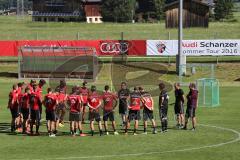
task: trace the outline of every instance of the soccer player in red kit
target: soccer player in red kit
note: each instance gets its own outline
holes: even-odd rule
[[[29,101],[31,92],[29,88],[27,88],[29,87],[25,88],[25,92],[22,96],[20,103],[21,103],[21,111],[23,118],[23,133],[26,133],[27,132],[29,117],[29,112],[30,106]]]
[[[135,120],[134,129],[134,133],[132,134],[137,135],[136,130],[137,132],[138,127],[138,123],[141,118],[140,114],[141,104],[141,96],[137,88],[138,87],[134,87],[134,91],[131,93],[130,94],[130,106],[127,108],[129,108],[129,112],[127,124],[125,128],[125,134],[129,133],[128,132],[128,128],[130,127],[130,122],[133,120]]]
[[[50,88],[48,88],[47,93],[48,91],[47,95],[45,95],[43,103],[46,108],[46,114],[47,126],[49,137],[55,137],[56,133],[56,116],[55,112],[57,103],[58,103],[56,94],[52,92],[52,89]]]
[[[18,88],[17,84],[14,84],[12,88],[12,90],[9,94],[8,108],[10,109],[12,117],[11,126],[11,132],[13,132],[18,128],[16,128],[18,125],[17,119],[19,115],[18,102]]]
[[[22,132],[23,117],[21,110],[21,100],[23,95],[22,91],[24,87],[24,82],[21,82],[17,84],[18,86],[17,92],[18,96],[18,110],[19,116],[17,118],[18,123],[17,130],[18,132]]]
[[[103,116],[104,126],[106,134],[107,135],[109,135],[108,129],[108,125],[107,123],[108,119],[112,122],[113,132],[114,130],[114,135],[118,135],[118,132],[116,130],[116,125],[114,115],[114,109],[116,108],[117,104],[117,96],[111,92],[110,93],[109,87],[107,84],[104,88],[105,91],[104,91],[102,95],[103,103]]]
[[[27,86],[30,90],[30,92],[33,92],[33,85],[37,83],[36,82],[35,80],[31,80],[29,84]]]
[[[152,122],[153,132],[151,133],[155,134],[157,133],[156,126],[156,125],[153,114],[154,106],[154,102],[152,96],[141,87],[139,87],[139,91],[141,95],[141,99],[143,108],[143,114],[144,130],[144,134],[147,134],[147,123],[148,119]]]
[[[101,119],[99,111],[99,109],[102,103],[101,98],[101,96],[97,93],[96,88],[96,86],[91,86],[91,93],[89,95],[88,100],[89,112],[89,116],[90,126],[92,137],[94,134],[94,118],[98,123],[99,130],[100,132],[100,136],[102,136],[102,128]]]
[[[60,84],[55,88],[55,91],[66,94],[67,90],[67,86],[65,80],[60,80]]]
[[[77,127],[79,130],[80,136],[84,136],[84,134],[82,132],[81,116],[82,108],[81,95],[77,95],[77,88],[75,87],[72,88],[72,92],[67,98],[67,102],[70,107],[69,122],[70,120],[70,129],[71,135],[75,136],[77,134],[76,129]]]
[[[82,117],[82,123],[84,123],[85,119],[86,108],[87,106],[88,100],[89,90],[86,86],[87,82],[83,82],[82,87],[80,87],[79,91],[82,97],[83,106]]]
[[[34,84],[33,87],[33,91],[30,95],[30,101],[29,99],[30,107],[30,120],[31,118],[30,126],[30,130],[32,136],[33,133],[33,126],[35,122],[36,126],[36,135],[39,135],[40,119],[40,108],[41,98],[39,94],[39,92],[37,92],[37,84]]]
[[[47,82],[43,79],[40,79],[35,92],[37,92],[37,93],[40,97],[39,108],[40,106],[40,119],[41,121],[42,107],[42,99],[43,101],[42,91],[43,87],[46,83]]]
[[[57,109],[57,128],[58,126],[60,127],[64,127],[64,118],[66,111],[66,106],[65,104],[67,96],[67,86],[65,80],[60,80],[60,84],[55,88],[56,93],[57,91],[58,98],[59,104],[58,102]]]
[[[57,91],[56,93],[58,100],[57,108],[56,110],[57,120],[56,127],[64,127],[64,118],[66,111],[66,107],[65,103],[67,98],[67,94],[66,94],[62,92]]]

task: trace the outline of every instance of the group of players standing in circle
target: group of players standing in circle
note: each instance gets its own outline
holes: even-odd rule
[[[67,107],[69,111],[70,132],[72,136],[80,135],[81,136],[87,136],[83,132],[83,125],[85,121],[86,113],[88,108],[88,119],[90,123],[90,135],[95,135],[94,121],[98,122],[97,123],[100,135],[104,135],[101,120],[103,118],[105,135],[109,135],[108,124],[108,120],[110,120],[112,124],[113,134],[118,135],[115,119],[115,109],[119,106],[118,110],[122,120],[122,126],[125,134],[128,134],[131,121],[134,121],[134,127],[133,134],[136,135],[141,117],[141,108],[143,111],[143,123],[144,129],[143,134],[147,134],[147,123],[150,119],[153,128],[152,133],[157,134],[157,126],[154,117],[154,100],[149,92],[145,91],[143,87],[134,87],[133,91],[130,91],[127,87],[126,81],[121,83],[121,89],[116,93],[111,92],[108,85],[104,86],[104,91],[98,94],[96,86],[92,85],[90,89],[87,88],[87,82],[83,82],[81,87],[79,86],[74,86],[70,94],[67,94],[67,86],[65,80],[60,80],[60,84],[55,89],[49,88],[47,90],[47,94],[43,96],[42,93],[43,86],[46,84],[46,80],[41,79],[38,84],[34,79],[28,84],[20,83],[14,84],[9,96],[8,108],[10,109],[12,117],[11,126],[11,132],[21,132],[24,134],[35,135],[39,135],[40,122],[42,115],[43,105],[45,107],[48,135],[51,137],[55,137],[59,127],[64,127],[64,118]],[[174,84],[175,90],[175,105],[174,109],[177,116],[177,127],[180,129],[187,129],[188,118],[192,118],[192,130],[195,130],[196,124],[195,111],[197,107],[198,92],[194,83],[189,84],[189,92],[185,99],[183,90],[180,87],[180,83]],[[161,132],[163,133],[168,131],[168,106],[169,96],[164,83],[160,83],[159,86],[160,91],[158,108],[161,125]],[[187,97],[187,106],[186,113],[184,116],[184,102]],[[32,131],[35,126],[36,132]],[[101,109],[103,112],[103,116],[101,116]]]

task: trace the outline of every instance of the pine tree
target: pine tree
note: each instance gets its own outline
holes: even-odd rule
[[[102,13],[103,21],[108,22],[131,22],[132,19],[134,14],[135,14],[135,0],[103,0],[102,3],[101,11]]]
[[[164,7],[165,5],[165,0],[155,0],[155,4],[156,16],[157,20],[159,20],[159,21],[164,19],[165,17]]]
[[[151,17],[151,19],[156,19],[158,20],[163,19],[165,14],[164,11],[165,0],[137,0],[138,4],[137,14],[138,13],[143,13],[143,18],[148,21]]]
[[[214,13],[215,11],[215,19],[217,20],[221,20],[225,18],[231,18],[233,14],[232,13],[233,5],[233,1],[231,0],[217,0],[215,6]]]

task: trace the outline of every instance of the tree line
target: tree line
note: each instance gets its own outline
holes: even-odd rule
[[[102,0],[102,12],[103,20],[109,22],[130,22],[134,20],[140,22],[148,22],[164,20],[165,16],[165,12],[164,8],[166,4],[176,1],[177,0]],[[213,17],[216,21],[219,21],[225,19],[229,19],[233,17],[233,4],[234,0],[216,0],[211,13]],[[240,0],[235,0],[235,2],[236,2]]]
[[[165,12],[164,8],[167,3],[170,3],[177,0],[102,0],[101,10],[103,18],[103,21],[108,22],[130,22],[134,21],[141,22],[154,22],[164,20],[165,16]],[[233,17],[233,1],[238,2],[240,1],[238,0],[216,0],[215,3],[212,15],[213,18],[218,21],[225,19],[228,19]],[[17,3],[17,0],[0,0],[0,10],[9,9],[12,7],[16,7]],[[26,10],[27,9],[31,9],[31,1],[27,0],[24,0]]]

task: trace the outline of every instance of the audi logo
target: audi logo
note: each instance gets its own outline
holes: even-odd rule
[[[113,53],[121,54],[122,53],[127,53],[129,49],[129,43],[127,42],[103,42],[102,44],[101,42],[100,49],[102,53],[108,53],[110,54]]]

